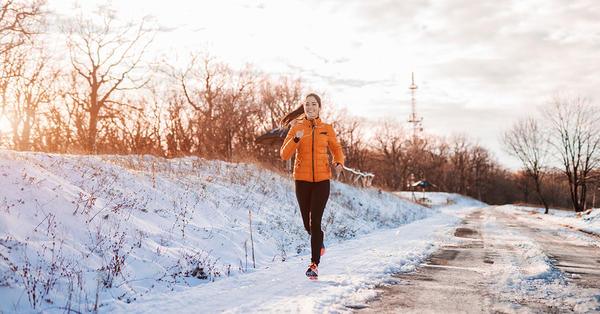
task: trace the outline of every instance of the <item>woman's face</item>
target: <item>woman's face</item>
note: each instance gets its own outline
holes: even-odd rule
[[[319,115],[320,108],[318,103],[315,97],[311,96],[308,96],[304,104],[304,110],[305,114],[308,119],[314,119],[318,117]]]

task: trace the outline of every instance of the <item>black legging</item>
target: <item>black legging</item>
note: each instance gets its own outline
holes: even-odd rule
[[[327,203],[330,191],[330,181],[328,180],[317,182],[311,182],[295,180],[296,194],[302,217],[305,229],[311,236],[311,252],[312,254],[311,261],[318,265],[320,261],[320,251],[323,241],[324,236],[321,227],[322,216]]]

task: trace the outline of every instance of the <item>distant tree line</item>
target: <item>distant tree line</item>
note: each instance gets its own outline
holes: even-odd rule
[[[282,172],[286,165],[279,160],[278,147],[257,144],[255,137],[277,126],[280,118],[297,106],[309,89],[300,78],[286,76],[272,77],[250,67],[235,69],[205,53],[192,53],[188,58],[158,57],[148,62],[151,46],[159,30],[149,18],[130,24],[117,20],[109,7],[102,7],[94,16],[81,14],[73,18],[59,21],[60,34],[45,32],[50,20],[58,20],[45,10],[45,1],[6,0],[0,6],[0,114],[10,121],[10,134],[0,134],[0,145],[14,150],[93,154],[150,154],[169,158],[194,155],[210,159],[257,162]],[[334,125],[345,151],[348,166],[376,174],[374,185],[387,190],[406,190],[413,181],[425,179],[437,185],[435,190],[465,194],[492,204],[523,202],[567,207],[575,199],[579,211],[586,199],[597,163],[596,158],[582,166],[577,159],[574,163],[571,142],[560,142],[560,132],[567,132],[559,114],[551,124],[556,130],[555,146],[563,148],[564,174],[540,166],[526,167],[521,172],[512,172],[501,166],[486,148],[461,135],[444,138],[422,134],[415,139],[405,131],[400,122],[392,120],[378,121],[377,126],[334,107],[325,94],[324,117]]]
[[[521,161],[524,179],[529,179],[534,188],[531,194],[527,189],[527,195],[532,194],[545,206],[547,214],[550,204],[557,204],[556,195],[562,195],[564,190],[568,191],[569,204],[575,211],[580,212],[596,204],[596,194],[600,177],[600,112],[600,108],[587,99],[574,95],[556,95],[542,111],[542,118],[528,117],[516,122],[504,135],[503,139],[507,150]],[[566,201],[560,204],[566,207]]]

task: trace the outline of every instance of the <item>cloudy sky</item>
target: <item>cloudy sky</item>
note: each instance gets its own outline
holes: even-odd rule
[[[534,114],[554,93],[566,91],[583,95],[600,102],[600,2],[594,0],[578,1],[529,0],[514,1],[354,0],[304,1],[262,0],[240,1],[129,0],[111,2],[121,17],[134,20],[146,15],[152,15],[162,28],[151,49],[157,53],[180,53],[193,50],[207,50],[219,59],[235,67],[250,63],[257,69],[268,73],[298,76],[315,89],[324,93],[331,102],[355,115],[364,116],[373,122],[386,117],[394,117],[403,122],[407,120],[410,110],[410,74],[415,72],[417,86],[417,112],[424,117],[424,131],[438,135],[465,134],[492,150],[501,163],[512,168],[517,167],[517,162],[502,151],[498,138],[503,130],[519,117]],[[67,14],[72,11],[73,1],[49,0],[51,9]],[[79,3],[85,10],[105,1],[87,0]]]

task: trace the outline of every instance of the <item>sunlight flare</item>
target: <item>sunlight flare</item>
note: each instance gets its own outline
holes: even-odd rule
[[[11,131],[11,127],[10,122],[7,117],[3,114],[0,114],[0,133],[4,133],[5,134],[10,132]]]

